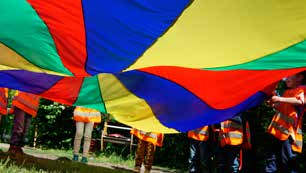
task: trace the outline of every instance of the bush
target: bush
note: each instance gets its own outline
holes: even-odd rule
[[[157,165],[165,167],[178,169],[181,170],[187,170],[188,166],[189,148],[189,141],[186,134],[185,133],[182,133],[178,134],[167,134],[165,135],[163,147],[157,147],[156,154],[155,152],[154,164]]]
[[[35,130],[37,131],[37,136],[36,145],[41,147],[59,149],[71,149],[72,145],[72,141],[74,136],[75,130],[72,112],[73,112],[73,107],[63,105],[56,102],[48,101],[50,100],[41,99],[37,117],[32,119],[32,122],[29,135],[29,139],[31,139],[29,142],[30,145],[33,145],[34,140]]]

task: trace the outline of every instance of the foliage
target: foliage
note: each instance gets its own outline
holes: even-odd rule
[[[73,107],[63,105],[56,102],[48,101],[50,100],[41,99],[37,117],[32,119],[32,123],[29,135],[29,139],[31,139],[28,144],[32,145],[34,141],[35,129],[37,132],[37,136],[36,145],[47,148],[66,149],[71,148],[72,142],[74,135],[75,131],[74,124],[72,117]]]
[[[13,120],[14,116],[11,114],[7,114],[9,115],[2,116],[0,126],[0,138],[2,142],[9,142],[11,131],[11,130],[13,126]],[[11,106],[12,99],[15,94],[15,90],[9,90],[8,105],[8,107],[12,107]]]
[[[13,120],[14,116],[12,115],[5,115],[7,116],[2,116],[1,120],[0,131],[0,138],[2,142],[10,143],[9,142],[11,134],[11,130],[13,126]]]
[[[184,133],[180,133],[182,134],[169,134],[165,135],[163,147],[157,147],[156,154],[155,152],[154,164],[165,167],[178,169],[181,170],[187,170],[188,166],[189,146],[189,142],[186,134]]]

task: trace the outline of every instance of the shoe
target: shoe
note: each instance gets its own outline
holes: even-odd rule
[[[78,161],[78,155],[74,154],[72,160],[74,161]]]
[[[81,162],[86,164],[87,162],[88,164],[88,160],[87,157],[82,157]]]
[[[10,157],[14,160],[22,162],[22,159],[23,161],[25,155],[23,151],[20,146],[13,146],[11,145],[8,151],[9,157]]]
[[[135,166],[133,170],[133,172],[135,172],[140,173],[141,169],[141,166]]]
[[[9,150],[8,149],[9,154],[18,155],[24,155],[24,153],[21,147],[19,146],[10,145]]]
[[[150,173],[151,170],[150,169],[146,169],[145,168],[144,173]]]

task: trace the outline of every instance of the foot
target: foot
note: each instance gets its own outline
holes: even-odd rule
[[[10,145],[9,151],[8,149],[9,154],[18,155],[24,155],[24,153],[21,147],[20,146],[16,146]]]
[[[141,170],[141,166],[135,166],[133,170],[135,172],[139,173]]]
[[[151,170],[150,169],[146,169],[145,168],[144,173],[150,173]]]
[[[82,157],[81,162],[84,163],[88,163],[88,161],[87,157]]]
[[[24,159],[24,157],[25,155],[20,146],[10,146],[9,150],[8,151],[9,157],[18,162],[22,162]]]
[[[72,160],[74,161],[78,161],[78,155],[74,154]]]

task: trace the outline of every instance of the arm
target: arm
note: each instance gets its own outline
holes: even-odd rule
[[[295,105],[303,105],[304,103],[304,93],[299,94],[297,97],[286,97],[274,96],[271,98],[271,102],[274,103],[280,102],[287,103]]]

